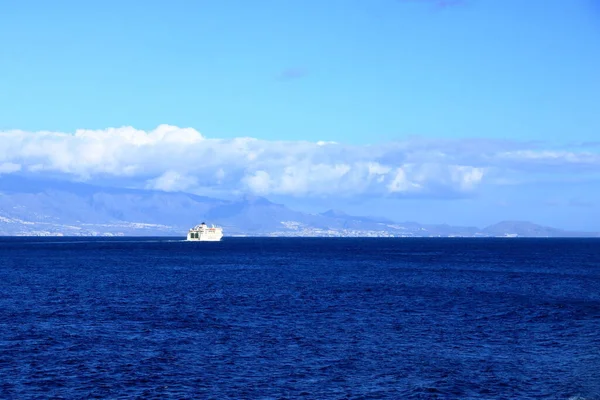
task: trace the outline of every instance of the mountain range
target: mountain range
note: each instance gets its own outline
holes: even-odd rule
[[[0,176],[0,235],[124,236],[185,236],[188,229],[203,221],[223,227],[225,236],[306,236],[435,237],[488,237],[492,236],[547,237],[600,237],[600,233],[567,231],[522,221],[504,221],[486,228],[420,224],[416,222],[398,222],[383,218],[349,215],[339,210],[329,210],[318,214],[296,211],[258,196],[245,196],[235,200],[226,200],[179,192],[167,192],[138,189],[126,189],[52,180],[38,180],[12,175]]]

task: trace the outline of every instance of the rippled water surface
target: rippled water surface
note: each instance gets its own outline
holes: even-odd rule
[[[225,238],[220,243],[191,243],[160,238],[132,239],[0,238],[0,399],[50,398],[187,398],[436,399],[600,398],[600,240],[558,239],[317,239]]]

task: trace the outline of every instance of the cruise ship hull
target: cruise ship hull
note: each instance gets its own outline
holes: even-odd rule
[[[187,241],[220,241],[223,236],[222,228],[214,227],[209,227],[204,223],[203,223],[191,229],[190,229],[187,235]]]
[[[187,241],[220,241],[222,237],[222,233],[221,235],[198,235],[198,237],[193,236],[192,233],[188,233]]]

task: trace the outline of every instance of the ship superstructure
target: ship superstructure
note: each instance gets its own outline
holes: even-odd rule
[[[209,227],[203,222],[201,224],[196,226],[188,231],[187,238],[188,241],[220,241],[223,236],[222,228],[213,226]]]

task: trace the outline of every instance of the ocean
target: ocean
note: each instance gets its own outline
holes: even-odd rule
[[[171,238],[0,238],[0,399],[56,398],[238,399],[600,399],[600,239],[383,238],[224,238],[221,243],[187,242]]]

